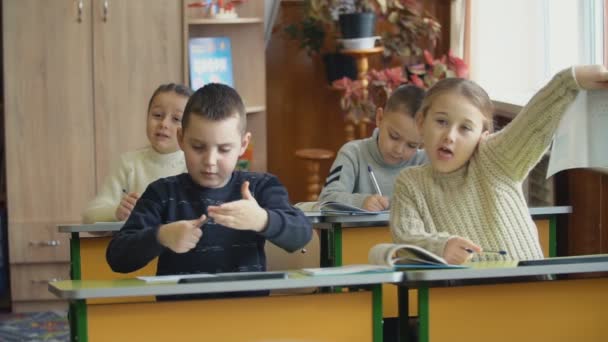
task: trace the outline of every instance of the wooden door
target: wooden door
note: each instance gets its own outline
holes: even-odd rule
[[[182,1],[150,0],[93,0],[93,28],[95,119],[95,136],[97,175],[97,185],[101,183],[122,153],[148,145],[145,130],[145,122],[149,98],[160,83],[176,82],[183,83],[182,8]]]
[[[78,21],[78,0],[57,0],[51,5],[39,0],[4,0],[3,6],[4,61],[7,179],[8,189],[9,226],[12,232],[15,224],[29,223],[42,224],[52,221],[70,222],[79,220],[83,204],[94,195],[93,101],[91,76],[92,70],[90,8],[87,1],[83,1],[83,10]]]

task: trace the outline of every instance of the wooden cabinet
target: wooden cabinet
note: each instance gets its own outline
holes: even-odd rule
[[[69,263],[68,235],[57,234],[56,224],[79,222],[82,209],[92,197],[114,161],[122,152],[146,145],[145,118],[149,96],[160,83],[183,82],[182,3],[178,1],[152,0],[55,0],[51,2],[40,0],[3,0],[4,83],[9,247],[13,310],[35,310],[49,305],[50,296],[38,296],[27,290],[33,284],[41,288],[45,279],[64,279]]]
[[[124,0],[102,1],[96,0],[91,3],[93,14],[93,54],[95,109],[95,138],[96,174],[97,186],[102,182],[115,160],[121,153],[148,145],[145,128],[145,123],[149,98],[160,84],[170,82],[183,83],[182,16],[182,2],[173,0]],[[104,21],[104,2],[109,2],[107,17]]]
[[[196,1],[185,1],[184,6],[184,72],[184,79],[189,80],[188,57],[188,42],[190,38],[199,37],[228,37],[231,42],[233,85],[242,97],[248,113],[248,131],[252,132],[253,161],[251,167],[253,171],[267,171],[266,97],[265,44],[264,37],[264,1],[249,1],[235,8],[240,18],[232,19],[216,19],[202,18],[199,9],[188,9],[187,4]]]

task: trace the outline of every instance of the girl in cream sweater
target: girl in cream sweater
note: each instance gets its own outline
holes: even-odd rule
[[[531,218],[522,190],[522,182],[549,146],[562,115],[581,89],[608,89],[608,72],[603,65],[573,67],[560,72],[542,89],[537,93],[509,125],[497,133],[491,135],[493,106],[485,91],[472,81],[454,78],[441,80],[427,93],[417,117],[417,123],[430,164],[403,170],[396,181],[390,217],[391,231],[395,242],[418,245],[442,257],[452,264],[460,264],[473,257],[477,260],[509,259],[514,260],[539,259],[543,258],[536,228]],[[484,249],[505,251],[506,255],[484,253]]]

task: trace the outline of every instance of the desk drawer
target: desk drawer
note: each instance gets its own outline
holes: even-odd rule
[[[12,300],[17,301],[46,300],[56,300],[59,299],[48,291],[48,282],[56,280],[70,280],[69,269],[69,263],[53,263],[51,264],[10,264],[11,292]]]
[[[59,233],[57,226],[58,222],[50,222],[9,222],[9,253],[11,263],[59,262],[69,262],[69,239],[70,235],[65,233]]]

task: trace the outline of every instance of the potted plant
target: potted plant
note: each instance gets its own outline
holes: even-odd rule
[[[378,22],[382,24],[379,30],[381,34],[386,56],[420,56],[424,47],[433,47],[441,31],[441,27],[437,20],[424,11],[421,0],[305,0],[304,17],[301,23],[287,26],[286,30],[292,38],[301,42],[301,46],[309,51],[328,45],[337,48],[335,42],[341,32],[341,38],[373,36],[375,26],[369,23],[351,31],[349,23],[353,21],[352,17],[375,17]],[[367,32],[363,32],[363,26],[367,26]],[[341,23],[346,24],[343,28]]]
[[[383,5],[379,7],[382,20],[388,23],[386,30],[382,32],[382,41],[385,48],[384,53],[386,57],[403,56],[407,57],[412,56],[420,56],[425,48],[424,44],[428,45],[427,48],[435,46],[441,32],[441,26],[436,19],[424,11],[421,2],[414,0],[386,0]]]
[[[334,9],[337,14],[342,39],[352,39],[375,36],[376,14],[374,5],[375,1],[361,0],[345,0],[336,2]]]
[[[369,71],[366,75],[366,80],[354,80],[346,77],[331,83],[334,88],[341,91],[340,105],[344,113],[346,119],[356,123],[365,120],[373,122],[376,108],[384,106],[388,97],[399,85],[409,83],[425,89],[429,88],[441,79],[448,77],[468,77],[468,68],[462,59],[455,56],[450,52],[436,60],[428,50],[423,51],[424,61],[420,63]]]
[[[329,83],[344,77],[355,78],[357,74],[356,64],[354,59],[350,56],[340,54],[338,47],[335,43],[336,37],[335,21],[332,19],[333,4],[336,0],[306,0],[304,10],[304,18],[299,22],[288,25],[284,28],[284,32],[287,34],[288,38],[299,42],[299,47],[307,52],[307,54],[313,58],[320,56],[325,67],[326,77]]]

